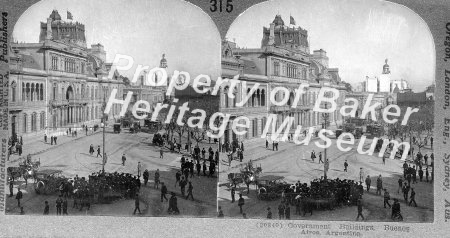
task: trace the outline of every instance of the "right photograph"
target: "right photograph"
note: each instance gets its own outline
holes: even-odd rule
[[[401,5],[386,2],[348,0],[340,2],[324,0],[281,0],[261,3],[249,8],[234,21],[222,43],[222,77],[230,80],[220,86],[220,108],[223,133],[218,141],[220,154],[217,210],[219,218],[256,219],[432,223],[434,219],[434,163],[433,144],[434,122],[435,59],[436,55],[433,38],[427,25],[417,13]]]

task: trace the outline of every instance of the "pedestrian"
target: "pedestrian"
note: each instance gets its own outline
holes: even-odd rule
[[[168,211],[170,214],[175,213],[173,214],[178,214],[180,213],[178,208],[177,205],[177,200],[176,196],[174,192],[171,192],[171,196],[170,198]]]
[[[47,143],[47,134],[45,132],[44,137],[44,142]]]
[[[361,217],[363,221],[364,219],[364,217],[362,213],[363,209],[362,208],[362,203],[360,198],[357,202],[357,210],[358,214],[356,220],[357,222],[360,216]]]
[[[59,195],[59,196],[56,201],[57,216],[58,215],[62,215],[62,205],[63,201],[62,199],[62,195]]]
[[[415,194],[416,194],[414,190],[414,188],[411,188],[410,200],[409,205],[410,207],[413,202],[415,206],[416,208],[417,206],[415,199]]]
[[[278,205],[278,212],[279,218],[281,221],[284,217],[285,206],[284,206],[283,202],[279,202],[281,203]]]
[[[144,185],[146,186],[148,182],[149,178],[149,171],[146,169],[143,174],[144,181]]]
[[[125,166],[126,158],[125,154],[123,154],[122,157],[122,165]]]
[[[18,203],[18,207],[22,207],[20,205],[20,201],[23,197],[22,190],[21,192],[20,187],[17,188],[18,190],[16,194],[16,198]]]
[[[188,192],[187,196],[186,197],[187,200],[189,197],[190,195],[193,201],[194,200],[193,195],[192,191],[193,193],[193,187],[191,181],[189,181]]]
[[[269,145],[267,138],[266,140],[266,150],[268,147],[268,143]]]
[[[136,194],[135,199],[135,208],[133,214],[134,215],[136,214],[136,210],[137,212],[138,210],[140,215],[141,213],[140,207],[139,194]]]
[[[154,176],[154,181],[155,185],[154,183],[154,188],[158,189],[159,188],[160,180],[160,176],[159,169],[157,169]]]
[[[384,208],[386,208],[386,203],[389,207],[390,208],[391,208],[391,204],[389,203],[390,197],[389,193],[386,188],[385,190],[384,188]]]
[[[67,213],[68,207],[68,203],[67,198],[65,198],[62,204],[63,215],[68,215],[68,211]]]
[[[53,145],[54,140],[54,136],[52,135],[50,139],[51,139],[51,145]]]
[[[322,156],[322,152],[319,152],[319,164],[322,163],[323,163]]]
[[[369,175],[367,175],[365,182],[366,183],[366,187],[367,191],[369,191],[371,184],[371,179]]]
[[[379,175],[379,177],[377,179],[377,188],[376,195],[381,195],[381,192],[382,188],[383,188],[381,175]]]
[[[142,163],[138,162],[137,169],[137,175],[140,179],[141,173],[141,164]]]
[[[206,165],[206,161],[203,161],[202,169],[204,177],[205,175],[206,177],[207,166]]]
[[[238,205],[240,209],[240,212],[242,215],[243,211],[242,206],[243,206],[245,202],[244,201],[244,197],[243,199],[242,194],[239,194],[239,198],[240,197],[238,201]]]
[[[218,208],[219,212],[218,210],[218,218],[223,218],[224,216],[223,211],[220,205]]]
[[[410,188],[410,186],[405,182],[403,186],[403,194],[405,202],[408,202],[408,195]]]
[[[97,158],[98,156],[102,157],[101,152],[100,145],[98,145],[97,150]]]
[[[403,179],[401,177],[398,179],[398,186],[399,184],[398,192],[398,194],[401,189],[402,191]]]
[[[175,188],[176,186],[180,181],[181,177],[181,172],[182,171],[178,170],[175,176],[176,176],[176,177]]]
[[[187,183],[187,180],[186,182],[187,177],[186,175],[186,178],[186,179],[181,179],[180,184],[181,193],[184,198],[185,195],[185,187]]]
[[[385,161],[386,159],[384,155],[383,155],[382,159],[383,165],[385,165]]]
[[[54,136],[54,144],[57,145],[57,136]]]
[[[162,185],[161,188],[161,201],[162,203],[164,198],[166,201],[168,201],[167,197],[166,196],[167,192],[167,188],[164,183],[163,181],[161,184]]]
[[[91,144],[89,150],[89,154],[92,155],[93,155],[94,151],[94,147],[93,144]]]
[[[315,161],[316,156],[315,153],[314,149],[311,153],[311,156],[312,162],[316,162]]]
[[[394,216],[399,216],[400,219],[403,220],[403,218],[401,214],[400,207],[400,203],[399,205],[398,199],[394,198],[394,203],[392,207],[392,210],[391,219],[393,219],[396,217]]]
[[[348,165],[347,160],[345,160],[344,165],[344,172],[347,172],[347,169]]]
[[[362,167],[360,168],[359,177],[359,182],[365,181],[364,180],[364,172]]]
[[[272,219],[272,214],[271,209],[269,206],[267,209],[268,213],[267,211],[267,219]]]
[[[9,184],[9,189],[10,193],[9,197],[12,197],[13,195],[13,188],[14,184],[12,179],[10,179]]]
[[[275,152],[275,141],[272,141],[273,152],[274,150]]]
[[[49,206],[48,201],[45,201],[44,213],[42,214],[46,215],[49,215]]]
[[[233,188],[231,188],[231,203],[234,203],[235,201],[235,189]]]
[[[431,149],[433,149],[433,137],[430,138]]]
[[[428,167],[426,167],[426,173],[425,171],[426,178],[426,182],[429,182],[429,174]]]
[[[163,159],[163,152],[164,154],[162,147],[160,150],[160,159]]]
[[[286,220],[290,220],[290,205],[287,203],[285,207],[285,212],[284,210]]]

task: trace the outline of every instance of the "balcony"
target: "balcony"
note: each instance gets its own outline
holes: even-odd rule
[[[252,113],[267,113],[265,105],[260,107],[235,107],[225,108],[221,107],[220,110],[220,112],[230,114],[234,116],[237,116]]]
[[[270,111],[273,112],[280,112],[291,111],[292,107],[291,109],[291,106],[286,105],[284,106],[270,106]]]

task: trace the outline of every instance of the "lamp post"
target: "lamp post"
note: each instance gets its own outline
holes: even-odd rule
[[[327,157],[327,149],[325,146],[324,151],[324,180],[328,179],[327,178],[327,173],[329,166],[328,160]],[[326,130],[327,128],[328,121],[329,115],[328,113],[322,113],[322,117],[324,122],[323,122],[324,124],[323,129]],[[325,103],[325,109],[327,109],[327,103]]]

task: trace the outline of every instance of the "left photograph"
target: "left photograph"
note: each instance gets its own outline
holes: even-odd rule
[[[7,163],[6,214],[91,216],[151,216],[216,217],[218,141],[209,135],[209,121],[218,110],[219,100],[211,89],[220,75],[221,53],[220,35],[210,17],[197,7],[183,1],[171,0],[133,1],[133,5],[123,0],[99,1],[43,0],[29,7],[15,24],[10,47],[9,136],[9,157]]]

